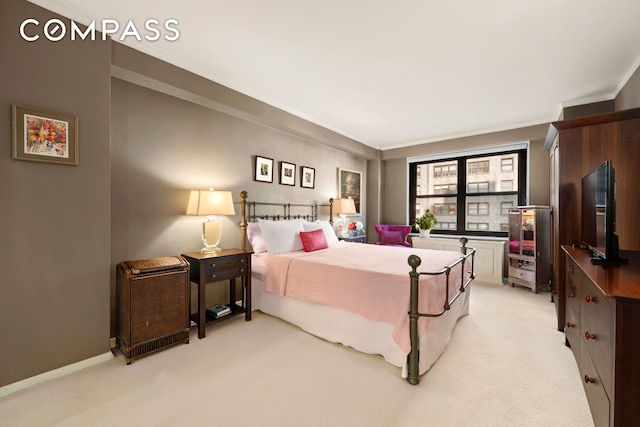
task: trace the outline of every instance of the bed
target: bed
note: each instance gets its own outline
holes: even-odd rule
[[[466,239],[462,239],[462,253],[456,252],[354,243],[338,240],[332,226],[332,199],[328,205],[275,203],[247,201],[247,192],[241,192],[243,250],[249,242],[254,252],[252,256],[252,308],[282,319],[326,340],[348,346],[365,353],[381,355],[388,363],[401,368],[401,376],[411,384],[418,384],[420,376],[429,369],[446,348],[457,320],[469,313],[469,285],[473,277],[473,258],[475,249],[465,247]],[[318,208],[329,208],[329,220],[318,220]],[[321,237],[315,247],[304,242],[312,237]],[[255,210],[282,209],[279,213],[262,213]],[[304,213],[294,213],[294,209],[302,209]]]

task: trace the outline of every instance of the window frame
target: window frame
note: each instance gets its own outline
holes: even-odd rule
[[[444,196],[456,198],[457,207],[456,211],[457,219],[457,229],[432,229],[431,234],[502,237],[508,237],[508,231],[492,231],[466,230],[467,208],[467,198],[482,195],[490,196],[509,195],[517,195],[517,206],[525,205],[527,193],[527,169],[529,142],[524,145],[520,144],[510,149],[505,147],[504,151],[496,150],[491,150],[483,152],[477,151],[457,156],[430,157],[425,159],[408,159],[408,181],[409,189],[408,212],[411,223],[416,216],[416,209],[419,199],[440,198]],[[474,159],[490,156],[501,156],[515,154],[513,161],[515,167],[516,161],[518,169],[517,175],[518,187],[512,191],[491,191],[484,193],[470,193],[468,186],[470,182],[467,181],[467,162]],[[446,193],[435,192],[431,195],[417,196],[416,191],[416,181],[418,166],[433,163],[442,163],[445,162],[456,162],[457,176],[456,190],[464,188],[464,192]]]

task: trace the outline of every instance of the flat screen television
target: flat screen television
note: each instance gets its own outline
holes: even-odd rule
[[[618,237],[615,232],[616,224],[616,213],[615,172],[610,160],[603,163],[596,169],[585,176],[582,180],[582,243],[590,249],[593,255],[591,263],[617,263],[624,262],[619,256]]]

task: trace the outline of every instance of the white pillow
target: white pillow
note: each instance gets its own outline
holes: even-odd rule
[[[303,219],[276,221],[257,219],[267,250],[270,255],[281,253],[303,250],[303,246],[299,234],[303,230]]]
[[[324,231],[325,237],[329,246],[335,243],[340,242],[334,230],[332,225],[327,221],[318,221],[316,222],[305,222],[303,225],[305,231],[313,231],[318,229],[322,229]]]
[[[267,250],[266,246],[261,230],[259,223],[248,223],[247,230],[247,236],[253,250],[255,254],[266,252]]]

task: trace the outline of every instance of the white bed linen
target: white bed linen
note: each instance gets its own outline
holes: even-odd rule
[[[401,376],[406,379],[408,367],[406,354],[393,339],[393,326],[387,323],[368,319],[358,314],[338,308],[278,295],[264,291],[264,282],[267,253],[252,255],[252,305],[253,309],[278,317],[299,327],[312,334],[332,342],[339,343],[365,353],[382,355],[388,363],[401,368]],[[456,301],[450,310],[432,322],[428,332],[420,337],[420,351],[419,374],[426,372],[446,349],[457,320],[469,313],[470,287]],[[410,268],[407,263],[407,282]]]

